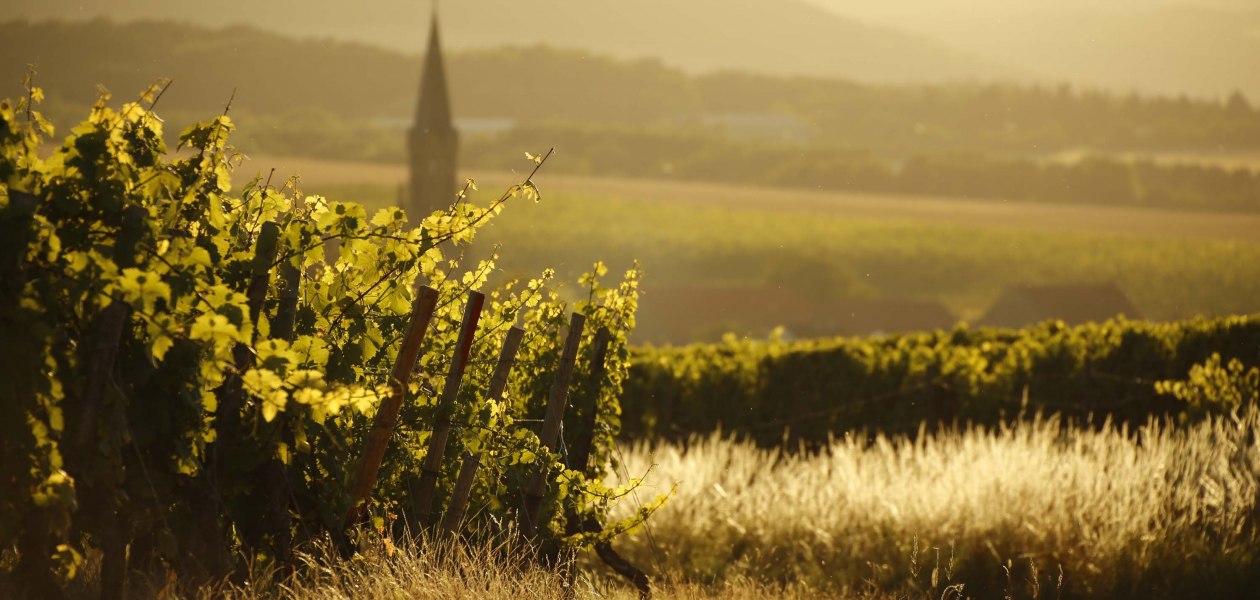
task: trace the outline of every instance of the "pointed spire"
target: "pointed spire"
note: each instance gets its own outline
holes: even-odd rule
[[[429,38],[422,75],[415,122],[416,128],[429,131],[444,131],[450,129],[452,120],[449,102],[449,95],[439,35],[437,2],[434,1]]]
[[[439,33],[439,21],[435,1],[414,123],[408,139],[411,159],[410,187],[406,200],[410,214],[424,216],[449,207],[456,197],[455,187],[458,135],[454,127]]]

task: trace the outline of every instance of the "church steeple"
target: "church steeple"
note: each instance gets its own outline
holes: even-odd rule
[[[448,208],[455,200],[455,176],[458,135],[454,128],[440,40],[436,7],[432,17],[428,46],[424,62],[414,123],[409,136],[411,163],[409,195],[406,201],[409,215],[413,221],[424,218],[434,211]]]

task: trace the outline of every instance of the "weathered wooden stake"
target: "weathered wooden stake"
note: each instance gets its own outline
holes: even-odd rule
[[[434,429],[430,438],[416,494],[414,509],[417,522],[425,526],[433,525],[432,507],[443,458],[450,433],[451,417],[455,407],[459,391],[485,298],[484,294],[472,291],[469,295],[456,348],[443,390],[435,410]]]
[[[218,409],[215,420],[217,439],[216,448],[230,447],[234,445],[240,433],[241,419],[240,413],[245,403],[245,394],[240,376],[254,366],[255,356],[247,344],[238,343],[233,349],[233,360],[234,370],[215,393],[218,399]],[[273,222],[266,222],[261,227],[255,245],[255,252],[251,265],[252,275],[246,291],[248,312],[252,323],[257,323],[265,299],[270,277],[270,266],[275,259],[280,233],[279,226]]]
[[[590,383],[588,387],[589,397],[579,399],[583,402],[581,407],[582,421],[574,433],[566,465],[570,469],[585,473],[589,467],[589,458],[592,450],[599,406],[598,403],[600,390],[599,383],[606,372],[606,358],[611,339],[611,332],[606,328],[600,328],[594,339],[591,371],[587,376]]]
[[[611,334],[607,328],[601,328],[596,335],[588,387],[589,397],[583,399],[583,421],[575,433],[566,466],[570,469],[588,472],[598,412],[599,383],[606,372],[607,351],[611,342]],[[597,542],[594,547],[598,556],[616,572],[632,582],[638,591],[641,598],[651,598],[650,581],[646,574],[616,552],[610,542]],[[566,513],[566,535],[573,535],[579,533],[598,533],[603,528],[599,522],[589,515],[583,519],[571,504]],[[565,573],[566,580],[572,581],[572,561],[568,561],[569,571]]]
[[[343,526],[347,528],[355,524],[360,517],[365,503],[373,488],[403,401],[407,394],[407,384],[420,355],[421,346],[433,316],[439,295],[436,289],[426,286],[421,286],[414,301],[409,324],[390,378],[391,393],[381,404],[374,418],[373,425],[363,451],[363,457],[356,471],[351,489],[351,506],[343,520]]]
[[[131,307],[120,299],[115,299],[95,319],[91,352],[87,359],[86,375],[81,392],[82,407],[77,434],[71,439],[81,457],[90,454],[98,445],[100,413],[106,409],[105,392],[109,389],[125,328],[131,313]],[[97,513],[102,559],[100,578],[101,599],[106,600],[122,600],[125,591],[127,566],[125,525],[119,517],[118,493],[114,486],[106,480],[81,490],[81,499]],[[148,215],[144,207],[132,206],[125,210],[115,247],[114,259],[120,268],[133,266],[135,262],[135,249],[143,232],[144,222]]]
[[[547,450],[554,451],[566,407],[569,399],[568,392],[585,323],[585,316],[573,312],[558,371],[550,389],[546,411],[539,439]],[[543,467],[532,475],[527,486],[521,514],[521,531],[527,538],[531,538],[536,534],[538,513],[547,488],[548,472]]]
[[[441,525],[442,529],[448,533],[456,533],[465,515],[470,492],[480,463],[480,455],[470,453],[465,455],[458,477],[455,490],[449,504]],[[524,335],[524,330],[519,327],[512,327],[506,334],[503,346],[491,380],[487,398],[494,400],[501,399],[508,383],[510,372]]]
[[[262,224],[257,238],[255,252],[251,265],[251,269],[253,273],[247,291],[248,305],[252,322],[256,324],[265,300],[270,281],[272,265],[276,258],[281,230],[277,223],[269,221]]]
[[[42,509],[23,511],[20,517],[19,538],[16,545],[18,560],[13,572],[14,589],[19,597],[24,593],[32,597],[56,599],[64,596],[53,574],[51,526],[48,514]],[[0,257],[9,257],[10,261],[0,264],[0,303],[16,304],[23,291],[26,278],[25,259],[29,245],[34,241],[34,228],[30,226],[39,207],[39,199],[32,195],[9,188],[9,206],[0,213]],[[19,366],[16,362],[0,364],[0,380],[6,381],[6,387],[17,385],[18,393],[31,394],[31,382],[22,376],[39,371],[29,364]]]
[[[115,364],[123,331],[130,313],[130,307],[120,299],[115,299],[95,318],[91,353],[88,358],[87,372],[82,390],[82,413],[78,421],[82,424],[73,440],[79,449],[86,452],[96,444],[97,428],[97,415],[104,401],[104,395]],[[124,215],[114,259],[120,268],[129,267],[135,265],[134,254],[136,238],[139,234],[136,230],[143,226],[148,211],[140,207],[132,207],[127,209]],[[122,247],[125,241],[130,241],[129,247]]]
[[[447,510],[441,523],[441,529],[448,534],[454,534],[458,532],[458,528],[464,517],[471,490],[480,462],[480,455],[473,453],[465,453],[459,472],[454,490]]]
[[[257,488],[262,491],[265,499],[266,533],[271,536],[271,545],[279,568],[287,570],[292,567],[292,539],[289,510],[292,493],[286,475],[284,463],[277,456],[270,456],[255,475]],[[301,271],[290,262],[286,261],[279,266],[278,274],[279,280],[278,303],[274,317],[270,322],[270,337],[275,340],[294,341],[297,309],[300,297]],[[281,419],[272,424],[285,444],[293,445],[293,435],[285,420]]]
[[[241,413],[246,404],[247,396],[241,376],[256,365],[256,357],[248,343],[238,343],[232,348],[233,370],[216,391],[218,406],[215,422],[217,437],[212,454],[213,470],[218,481],[228,481],[239,478],[243,472],[268,482],[261,485],[260,496],[287,503],[287,493],[278,492],[276,486],[284,484],[274,476],[283,474],[275,470],[260,477],[259,472],[266,472],[271,459],[264,459],[258,463],[242,465],[225,457],[230,455],[245,435]],[[261,224],[256,240],[246,292],[248,313],[254,328],[252,340],[258,337],[258,325],[270,285],[271,273],[279,245],[281,230],[277,223],[269,221]],[[261,526],[252,519],[240,519],[239,507],[229,506],[226,514],[246,548],[261,545],[266,534],[267,520],[263,519]],[[283,505],[274,507],[278,514],[271,524],[275,524],[284,516]],[[213,565],[220,561],[212,557],[206,561]],[[276,539],[278,545],[285,545],[283,541]],[[264,507],[264,515],[269,511]]]
[[[274,319],[271,324],[271,334],[273,339],[281,339],[292,342],[295,334],[296,315],[301,282],[301,271],[290,263],[286,262],[279,267],[280,286],[279,301]]]
[[[514,326],[507,332],[501,352],[491,379],[487,398],[494,400],[501,400],[507,386],[511,369],[514,364],[515,358],[521,345],[525,331],[521,327]]]

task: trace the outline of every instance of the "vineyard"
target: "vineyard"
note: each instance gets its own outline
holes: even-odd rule
[[[0,503],[0,594],[56,597],[92,554],[102,598],[123,598],[129,571],[177,573],[184,587],[244,576],[251,569],[293,570],[303,546],[328,539],[341,553],[353,553],[364,534],[421,536],[437,529],[489,539],[516,531],[553,567],[575,550],[592,547],[613,562],[612,538],[640,524],[665,497],[638,503],[635,517],[611,524],[603,516],[636,483],[604,484],[621,412],[616,404],[627,361],[626,333],[633,325],[638,277],[632,269],[616,287],[601,286],[602,264],[581,279],[585,300],[566,306],[550,288],[552,273],[480,293],[493,262],[462,266],[458,257],[477,231],[510,204],[539,197],[528,177],[484,207],[465,199],[409,228],[401,209],[366,210],[255,179],[233,196],[230,173],[237,159],[227,142],[234,125],[226,113],[180,133],[178,158],[170,159],[153,106],[162,98],[159,86],[115,110],[102,99],[51,155],[39,151],[53,129],[35,109],[43,91],[29,84],[25,99],[0,105],[0,236],[3,240],[3,401],[0,405],[0,483],[7,491]]]
[[[1166,323],[1116,321],[1072,327],[1054,321],[1021,330],[967,329],[878,338],[793,341],[730,338],[719,344],[635,349],[622,401],[624,433],[635,436],[681,438],[718,430],[743,432],[760,442],[774,444],[785,438],[785,427],[793,438],[816,444],[843,433],[868,431],[914,433],[923,423],[945,425],[971,423],[992,427],[1013,418],[1055,413],[1080,421],[1090,418],[1137,426],[1152,416],[1179,416],[1190,419],[1239,410],[1254,393],[1254,385],[1238,394],[1210,394],[1187,403],[1188,392],[1174,393],[1174,385],[1159,382],[1183,379],[1198,365],[1200,379],[1224,373],[1231,360],[1240,365],[1260,365],[1260,319],[1251,316]]]
[[[549,265],[570,279],[580,274],[594,252],[612,268],[628,268],[636,259],[644,274],[642,305],[653,302],[653,289],[673,285],[777,285],[825,302],[842,296],[938,299],[962,320],[975,321],[1010,283],[1116,282],[1149,319],[1181,319],[1196,315],[1248,314],[1260,310],[1260,222],[1249,217],[1086,207],[1055,210],[936,200],[919,202],[874,196],[848,197],[757,188],[582,178],[552,178],[543,183],[549,200],[488,227],[481,239],[505,250],[497,265],[511,276],[522,276]],[[337,183],[319,182],[320,173],[336,169],[337,164],[311,163],[312,188],[382,207],[394,201],[398,190],[392,185],[348,183],[362,176],[349,166],[335,175]],[[696,340],[685,332],[664,331],[641,319],[634,338],[637,342],[684,343]]]

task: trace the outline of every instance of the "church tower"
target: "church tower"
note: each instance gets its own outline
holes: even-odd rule
[[[414,122],[409,135],[410,169],[410,183],[405,204],[410,220],[417,222],[437,210],[444,210],[454,203],[456,194],[456,159],[458,136],[454,128],[439,36],[436,10],[433,17],[421,80],[419,97]]]

